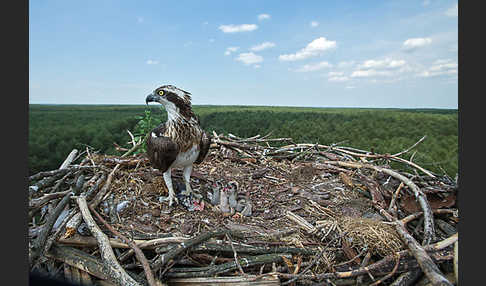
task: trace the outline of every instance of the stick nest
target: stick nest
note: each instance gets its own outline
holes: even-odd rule
[[[395,200],[389,210],[399,220],[421,209],[413,197],[413,192],[398,179],[372,169],[347,167],[336,162],[361,163],[388,168],[393,155],[381,155],[351,148],[310,144],[295,144],[273,147],[269,143],[280,145],[292,139],[284,138],[268,139],[264,137],[241,138],[214,134],[209,154],[201,164],[194,166],[191,181],[192,190],[202,195],[204,206],[203,210],[190,211],[180,204],[170,208],[158,198],[168,194],[161,172],[152,168],[145,154],[121,157],[90,152],[62,172],[55,170],[30,176],[29,213],[32,221],[29,225],[29,245],[33,245],[51,211],[60,200],[61,195],[50,197],[54,194],[72,189],[81,174],[86,180],[77,195],[86,195],[89,189],[94,189],[87,203],[106,186],[108,189],[95,209],[114,228],[125,236],[142,242],[167,237],[190,239],[217,229],[222,229],[243,234],[232,237],[237,256],[252,259],[261,248],[268,249],[267,255],[274,254],[278,247],[281,254],[276,260],[255,266],[243,266],[246,273],[257,275],[272,272],[296,274],[308,265],[312,266],[306,275],[356,268],[368,252],[373,262],[406,248],[393,226],[385,222],[378,209],[388,209],[391,201]],[[217,267],[234,261],[234,250],[228,250],[230,243],[225,236],[209,240],[184,252],[162,272],[157,272],[158,277],[183,277],[179,273],[186,267]],[[413,180],[433,204],[432,210],[453,208],[440,218],[454,229],[458,216],[453,216],[457,184],[446,176],[426,174],[415,166],[404,164],[404,170],[396,171]],[[214,182],[226,184],[231,181],[238,182],[238,193],[251,200],[252,210],[251,216],[244,216],[240,213],[223,214],[218,207],[211,204],[209,199]],[[79,224],[77,231],[68,233],[59,218],[49,236],[56,235],[54,245],[78,247],[88,253],[96,252],[96,245],[88,241],[92,234],[81,231]],[[178,244],[173,242],[142,248],[148,260],[152,262]],[[63,264],[44,258],[36,268],[59,274]],[[122,261],[123,267],[139,274],[143,271],[133,256]],[[422,225],[413,220],[408,229],[420,242],[424,233]],[[177,194],[183,185],[181,170],[174,170],[172,175]],[[232,276],[240,274],[236,266],[228,270],[218,270],[215,275]],[[436,229],[436,241],[450,236],[451,230]],[[99,186],[95,185],[100,177],[109,175],[117,165],[109,186],[104,180]],[[76,204],[72,202],[68,205],[68,212],[78,212]],[[100,228],[112,239],[117,239],[105,227]],[[122,255],[128,249],[115,247],[118,254]],[[190,270],[187,277],[197,277],[197,271]],[[320,261],[313,261],[322,250]],[[283,248],[301,249],[287,252]]]

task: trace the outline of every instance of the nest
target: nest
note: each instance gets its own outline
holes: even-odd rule
[[[29,201],[29,214],[32,219],[29,229],[31,268],[62,277],[60,267],[78,267],[69,263],[64,252],[76,248],[90,255],[97,252],[100,247],[82,220],[76,223],[71,222],[80,208],[73,199],[61,206],[61,198],[73,191],[79,196],[85,196],[88,203],[94,204],[93,209],[116,231],[140,245],[156,278],[174,283],[183,278],[200,277],[207,271],[213,274],[206,278],[240,276],[242,271],[251,276],[274,277],[278,281],[296,278],[297,283],[320,279],[319,274],[358,269],[366,254],[371,257],[371,263],[386,259],[406,248],[394,226],[389,224],[378,210],[386,209],[398,219],[406,219],[411,233],[421,242],[427,235],[427,229],[408,215],[421,216],[412,210],[421,209],[416,201],[408,200],[415,195],[402,181],[371,168],[356,168],[351,164],[361,164],[356,158],[363,158],[367,151],[351,151],[345,148],[311,144],[294,144],[272,148],[269,143],[292,140],[288,138],[268,139],[264,137],[241,138],[214,134],[212,146],[206,160],[194,167],[191,179],[192,189],[203,197],[197,200],[198,208],[180,203],[170,208],[160,198],[168,193],[161,172],[152,168],[145,154],[129,156],[112,156],[90,152],[77,164],[73,163],[65,169],[43,172],[30,176]],[[406,172],[399,172],[406,177],[414,177],[414,181],[430,200],[440,202],[433,206],[433,210],[442,209],[441,218],[445,230],[436,227],[436,240],[445,239],[454,233],[458,217],[454,208],[457,185],[447,177],[434,175],[409,176]],[[222,212],[219,205],[210,203],[216,182],[224,185],[235,181],[238,185],[237,193],[251,205],[251,213],[244,213],[234,210],[228,213]],[[96,219],[101,231],[108,236],[123,268],[144,281],[144,270],[125,242]],[[368,165],[389,169],[386,164],[391,155],[366,155]],[[169,264],[160,261],[164,255],[172,255],[182,241],[184,245],[193,240],[200,242],[173,257]],[[181,170],[176,170],[171,174],[177,194],[184,188]],[[88,275],[92,281],[105,280],[117,283],[93,270]],[[47,245],[41,234],[45,227],[49,227]],[[64,214],[53,212],[57,206],[65,208]],[[243,261],[234,264],[236,256]],[[49,219],[57,222],[49,226]]]
[[[404,249],[404,244],[400,239],[396,231],[392,226],[381,221],[378,221],[373,219],[363,218],[344,217],[339,220],[340,229],[346,233],[346,237],[355,249],[366,249],[373,254],[383,257],[390,255]]]

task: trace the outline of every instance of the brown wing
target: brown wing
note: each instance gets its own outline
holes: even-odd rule
[[[165,130],[165,124],[163,123],[152,130],[147,136],[146,145],[147,149],[147,153],[149,160],[154,167],[158,169],[162,172],[165,172],[175,160],[179,151],[178,146],[168,137],[162,135]],[[151,136],[154,132],[155,137]]]
[[[200,164],[205,158],[208,152],[211,141],[211,139],[203,130],[201,139],[199,143],[200,151],[198,156],[195,162],[196,164]]]

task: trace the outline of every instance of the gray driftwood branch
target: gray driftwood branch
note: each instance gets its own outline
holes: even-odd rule
[[[128,275],[116,259],[114,252],[110,245],[108,237],[102,232],[95,222],[88,208],[86,200],[84,196],[81,196],[76,199],[83,218],[92,234],[97,240],[103,262],[104,267],[107,272],[109,280],[118,285],[141,285],[136,281],[132,277]]]

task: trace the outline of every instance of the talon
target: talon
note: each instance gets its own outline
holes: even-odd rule
[[[165,197],[161,196],[160,198],[159,196],[159,202],[164,202],[169,201],[169,206],[172,206],[174,201],[175,201],[177,205],[179,203],[177,197],[170,197],[172,196]]]

